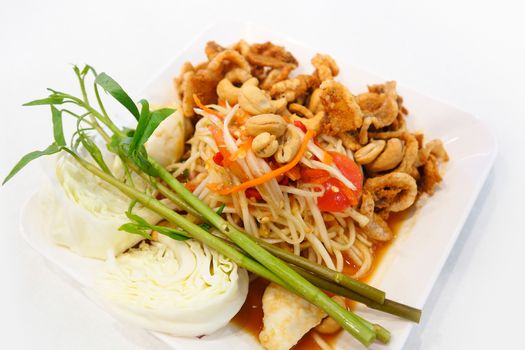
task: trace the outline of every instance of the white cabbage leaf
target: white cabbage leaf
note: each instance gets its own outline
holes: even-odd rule
[[[42,210],[46,218],[44,230],[55,243],[69,248],[79,255],[92,258],[105,259],[109,251],[116,256],[141,241],[144,237],[117,230],[121,225],[129,221],[125,214],[129,207],[130,199],[113,187],[86,170],[75,161],[70,155],[62,154],[51,160],[47,167],[54,170],[54,174],[50,174],[52,186],[41,196]],[[158,215],[138,204],[134,209],[134,213],[144,217],[149,223],[156,223],[161,219]],[[123,173],[119,158],[108,154],[107,158],[108,164],[112,164],[112,170],[114,174]],[[146,184],[137,176],[134,180],[135,185],[144,189]]]
[[[246,270],[239,268],[233,262],[195,240],[179,241],[160,235],[159,241],[150,243],[142,242],[137,248],[133,248],[116,258],[108,258],[104,270],[96,280],[95,289],[105,307],[121,320],[146,329],[166,333],[177,336],[197,336],[210,334],[226,325],[240,309],[247,296],[249,279]]]

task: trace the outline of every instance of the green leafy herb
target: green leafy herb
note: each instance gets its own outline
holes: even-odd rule
[[[19,162],[15,165],[11,171],[3,181],[2,184],[3,185],[8,181],[29,163],[34,160],[40,157],[57,153],[62,149],[55,142],[48,147],[44,150],[40,151],[34,151],[27,154],[21,158]]]
[[[136,120],[139,120],[140,116],[137,106],[129,96],[117,82],[105,73],[100,73],[96,78],[95,82],[124,106],[134,116]]]
[[[160,123],[175,111],[174,109],[168,109],[168,108],[156,110],[150,113],[148,101],[142,100],[138,103],[141,103],[142,107],[137,127],[134,133],[132,141],[130,145],[129,153],[132,154],[136,152],[144,145]]]
[[[131,222],[123,225],[119,227],[119,230],[135,234],[139,234],[147,239],[152,239],[151,232],[154,231],[167,236],[173,239],[178,240],[186,240],[191,238],[183,232],[172,228],[163,226],[153,225],[149,223],[143,218],[138,215],[134,214],[129,210],[126,213],[126,215]]]
[[[77,130],[79,133],[79,139],[83,146],[99,166],[105,173],[112,174],[104,159],[101,151],[94,141],[83,131]]]
[[[64,97],[62,96],[58,96],[52,95],[48,97],[43,99],[34,100],[23,104],[23,106],[27,106],[46,105],[58,105],[63,103],[64,101]]]
[[[58,110],[54,105],[51,105],[52,117],[53,131],[55,143],[59,146],[65,146],[66,142],[64,136],[62,118],[62,111]]]

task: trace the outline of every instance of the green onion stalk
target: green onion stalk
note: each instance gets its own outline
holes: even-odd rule
[[[53,127],[54,142],[44,150],[28,153],[18,162],[4,180],[3,185],[34,159],[64,151],[70,154],[82,167],[119,190],[130,198],[133,204],[137,202],[155,212],[182,231],[149,225],[146,221],[131,212],[133,206],[126,213],[132,222],[120,228],[129,232],[141,234],[147,238],[151,237],[147,231],[153,229],[174,239],[187,239],[188,235],[224,255],[242,267],[297,294],[323,310],[366,347],[377,339],[387,343],[390,338],[389,332],[379,325],[370,323],[351,311],[342,307],[325,294],[321,289],[345,296],[379,310],[398,315],[415,321],[419,319],[420,311],[386,299],[384,292],[335,271],[326,268],[261,241],[237,229],[196,197],[166,169],[148,156],[144,144],[162,121],[175,111],[167,108],[151,111],[147,101],[142,100],[136,105],[118,83],[104,73],[99,74],[91,67],[87,65],[81,70],[75,66],[74,70],[80,84],[82,98],[50,89],[51,94],[46,98],[29,102],[24,105],[50,105]],[[126,108],[138,123],[135,129],[120,129],[112,121],[104,107],[98,89],[99,85]],[[220,231],[228,240],[213,235],[204,225],[198,225],[165,205],[151,195],[135,188],[130,173],[136,173],[182,210]],[[90,131],[96,131],[105,142],[108,150],[120,158],[130,181],[121,180],[115,177],[105,162],[101,152]],[[65,141],[62,119],[64,113],[76,119],[76,129],[68,146]],[[93,88],[99,110],[91,106],[86,89],[86,76],[91,72],[95,78]],[[62,107],[71,104],[81,109],[81,114]],[[94,162],[87,161],[84,150]]]

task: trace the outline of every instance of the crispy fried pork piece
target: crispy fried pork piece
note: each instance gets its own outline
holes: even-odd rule
[[[436,139],[427,143],[424,147],[419,150],[419,154],[418,156],[419,160],[419,164],[424,164],[429,159],[430,155],[434,155],[438,159],[444,161],[448,161],[449,157],[445,149],[442,140]],[[418,140],[418,145],[421,145],[423,143]]]
[[[300,75],[292,79],[288,79],[277,83],[270,88],[270,93],[273,98],[285,98],[289,102],[295,101],[305,96],[307,92],[313,88],[317,85],[318,81],[315,77],[308,75]]]
[[[254,44],[250,46],[248,51],[245,55],[247,60],[253,65],[267,67],[277,68],[281,68],[287,65],[292,65],[297,66],[298,62],[292,54],[284,49],[284,47],[276,45],[270,42],[259,44]]]
[[[331,135],[337,135],[337,134],[358,129],[362,125],[363,117],[361,110],[354,97],[345,86],[340,83],[333,80],[327,80],[320,85],[321,91],[320,99],[324,109],[327,114],[323,123],[323,133]]]
[[[349,149],[354,152],[358,150],[362,147],[358,141],[357,136],[347,132],[343,132],[345,133],[340,133],[335,136],[339,138],[342,140],[344,147]]]
[[[331,56],[317,53],[311,60],[312,65],[316,68],[314,75],[322,82],[326,80],[332,79],[339,74],[339,68],[336,62]]]
[[[396,90],[396,81],[389,81],[381,85],[375,85],[369,86],[369,93],[380,95],[384,94],[383,102],[379,105],[375,104],[376,109],[367,109],[369,108],[362,109],[365,116],[372,118],[372,122],[375,128],[379,129],[388,126],[394,122],[399,112],[398,98]],[[363,107],[373,107],[369,97],[368,97],[366,106],[363,103]]]
[[[439,167],[437,158],[431,153],[427,160],[423,166],[422,176],[420,180],[421,185],[420,186],[420,190],[431,195],[435,192],[435,188],[442,180],[442,178],[439,171]]]
[[[366,226],[362,228],[362,231],[370,238],[374,240],[383,242],[390,241],[393,237],[393,233],[384,219],[378,214],[374,213],[371,218],[369,222]]]
[[[213,59],[217,54],[225,50],[225,48],[221,46],[214,41],[210,41],[206,43],[205,52],[208,59],[209,60]]]
[[[418,160],[419,152],[419,144],[417,139],[414,135],[407,132],[404,132],[401,137],[405,143],[405,153],[403,159],[398,167],[395,171],[406,173],[410,175],[415,179],[418,180],[420,176],[416,168]]]
[[[406,173],[396,172],[392,172],[384,175],[367,179],[363,188],[371,193],[373,197],[375,205],[375,209],[378,210],[397,212],[407,209],[415,202],[418,191],[417,184],[414,178]]]
[[[275,68],[269,71],[264,78],[260,86],[263,90],[270,90],[273,85],[281,81],[288,79],[290,74],[296,67],[295,65],[289,64],[279,68]]]
[[[209,61],[207,68],[208,70],[217,74],[221,74],[223,75],[227,72],[235,68],[239,68],[248,72],[250,72],[251,68],[250,65],[243,56],[236,51],[231,49],[230,49],[219,52]]]
[[[185,78],[185,74],[190,72],[192,73],[196,70],[190,62],[185,62],[182,67],[179,76],[174,79],[174,84],[176,92],[180,101],[182,101],[183,95],[183,85]]]
[[[272,283],[265,290],[262,300],[262,305],[264,313],[263,324],[263,328],[259,336],[261,344],[266,350],[289,350],[311,329],[319,324],[326,315],[323,311],[300,297],[288,291],[282,287]]]
[[[182,108],[184,116],[189,117],[194,115],[193,108],[196,106],[193,98],[193,94],[196,94],[203,104],[209,104],[218,102],[217,101],[216,87],[221,77],[207,70],[200,70],[196,72],[188,72],[184,74],[183,81],[181,85],[182,91]]]

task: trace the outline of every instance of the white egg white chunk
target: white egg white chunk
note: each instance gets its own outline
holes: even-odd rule
[[[150,156],[163,166],[167,166],[180,160],[183,154],[186,136],[189,126],[184,117],[180,105],[174,105],[167,108],[174,108],[175,112],[162,121],[147,141],[145,147],[148,154]]]
[[[160,235],[158,241],[149,243],[143,242],[138,246],[115,258],[107,260],[104,270],[96,280],[95,289],[101,301],[118,319],[149,330],[162,332],[177,336],[198,336],[210,334],[226,325],[240,309],[246,299],[249,281],[247,272],[226,258],[195,240],[179,241]]]
[[[262,302],[262,306],[264,314],[263,321],[263,328],[259,336],[261,344],[266,350],[289,350],[311,329],[319,324],[326,315],[324,311],[300,297],[292,293],[278,285],[271,283],[266,289],[263,295]]]

